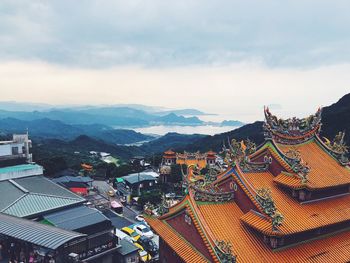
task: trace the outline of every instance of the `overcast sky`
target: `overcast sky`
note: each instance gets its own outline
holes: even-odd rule
[[[275,110],[284,115],[306,115],[315,111],[318,106],[331,104],[350,91],[350,1],[294,0],[286,1],[252,0],[248,1],[168,0],[146,0],[52,1],[32,1],[2,0],[0,4],[0,80],[1,100],[31,101],[58,104],[95,104],[136,103],[177,108],[197,108],[205,111],[230,115],[234,119],[249,121],[263,118],[262,105],[274,105]]]

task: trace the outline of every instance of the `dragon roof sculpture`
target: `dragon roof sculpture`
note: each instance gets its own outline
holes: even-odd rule
[[[273,139],[280,143],[289,144],[293,144],[300,143],[309,139],[318,134],[320,130],[321,126],[321,120],[322,108],[319,108],[316,113],[305,118],[300,119],[295,117],[286,119],[278,118],[270,112],[269,107],[264,107],[265,120],[264,127],[265,137]]]

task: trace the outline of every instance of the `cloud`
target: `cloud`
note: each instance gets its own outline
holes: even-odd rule
[[[121,65],[140,65],[157,68],[197,65],[228,65],[234,63],[249,61],[261,61],[270,67],[316,67],[329,64],[348,63],[350,59],[350,18],[348,14],[350,3],[344,0],[331,1],[319,0],[298,1],[292,0],[281,1],[271,0],[234,1],[184,0],[175,1],[153,0],[148,1],[134,0],[125,1],[119,0],[97,0],[74,2],[66,0],[40,1],[3,0],[0,4],[0,57],[3,61],[20,60],[39,60],[72,67],[105,68]]]

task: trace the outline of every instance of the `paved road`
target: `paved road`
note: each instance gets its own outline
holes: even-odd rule
[[[109,200],[115,200],[120,201],[118,196],[110,198],[107,194],[107,192],[111,190],[115,191],[114,190],[113,187],[109,185],[106,181],[99,181],[95,180],[93,183],[93,185],[97,190],[98,188],[99,193]],[[123,216],[129,220],[134,223],[138,223],[135,220],[136,215],[137,215],[140,213],[128,207],[124,207],[123,210]]]
[[[106,181],[102,181],[94,180],[92,184],[94,188],[95,187],[100,193],[100,194],[107,198],[108,198],[107,192],[111,190],[115,191],[114,190],[113,187],[109,185]]]

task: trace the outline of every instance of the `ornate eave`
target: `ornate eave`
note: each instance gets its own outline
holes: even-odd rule
[[[293,145],[302,143],[310,139],[319,134],[321,127],[321,118],[322,110],[320,107],[315,114],[305,118],[300,119],[295,117],[286,119],[277,118],[275,115],[272,115],[268,107],[264,108],[265,121],[263,126],[264,130],[265,139],[272,139],[278,143],[287,144]]]

